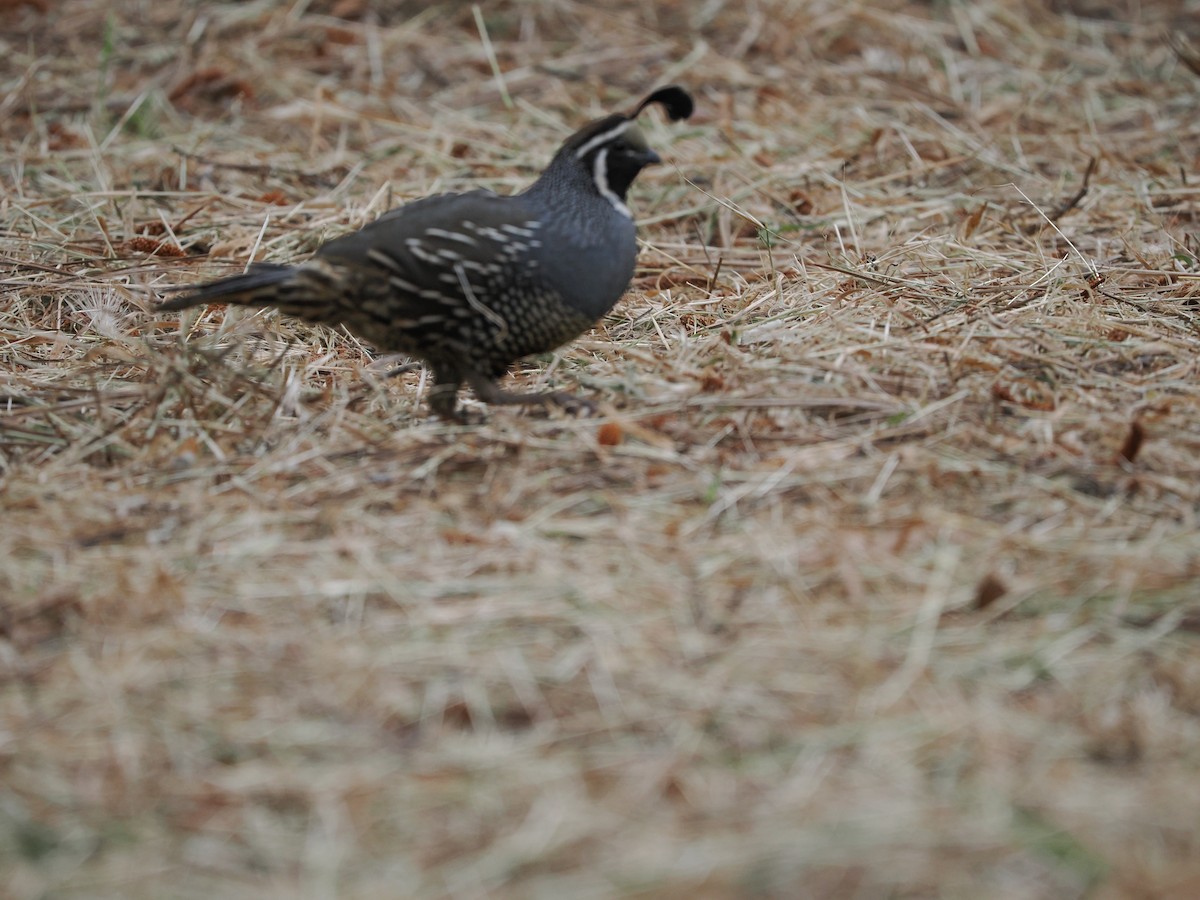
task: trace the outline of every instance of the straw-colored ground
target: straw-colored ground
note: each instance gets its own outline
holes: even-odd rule
[[[470,4],[212,3],[41,0],[0,10],[0,285],[0,895],[7,897],[716,897],[1192,898],[1200,895],[1200,53],[1194,2],[750,2],[487,3],[481,11],[501,86]],[[390,360],[346,337],[262,312],[155,315],[156,288],[240,270],[250,255],[286,262],[412,196],[479,185],[513,191],[531,179],[568,132],[668,81],[695,91],[699,115],[679,126],[648,113],[646,132],[669,164],[647,173],[633,191],[646,245],[630,295],[591,335],[516,372],[513,382],[573,390],[599,401],[599,418],[472,406],[478,424],[452,427],[427,417],[420,372],[386,380]]]

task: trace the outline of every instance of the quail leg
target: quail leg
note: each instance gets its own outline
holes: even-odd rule
[[[389,378],[412,372],[421,369],[423,364],[417,361],[411,361],[388,370],[384,373],[384,377]]]
[[[439,418],[450,421],[461,421],[464,417],[461,412],[456,410],[457,400],[457,394],[462,382],[457,378],[450,379],[438,374],[428,393],[428,404],[430,408]]]
[[[557,405],[570,415],[590,414],[595,411],[595,405],[590,401],[562,391],[536,392],[512,392],[503,390],[492,380],[481,376],[469,375],[468,380],[477,397],[485,403],[496,405]]]

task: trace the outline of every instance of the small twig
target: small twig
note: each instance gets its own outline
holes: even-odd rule
[[[1090,159],[1084,174],[1081,186],[1076,193],[1061,205],[1048,216],[1048,221],[1052,224],[1056,222],[1064,215],[1076,207],[1087,193],[1089,189],[1090,180],[1098,165],[1098,157],[1094,156]]]
[[[169,225],[164,221],[164,225],[168,225],[169,229],[173,232],[177,233],[183,225],[200,212],[206,209],[213,202],[210,198],[197,205],[190,211],[177,220],[173,225]]]
[[[255,261],[257,254],[270,221],[270,212],[268,211],[265,217],[262,225],[250,252],[244,271],[248,271],[250,267]]]
[[[503,103],[507,109],[511,109],[515,106],[508,91],[492,44],[489,37],[481,9],[478,4],[473,4],[472,9],[478,32],[490,67]]]
[[[1058,227],[1054,221],[1041,210],[1017,184],[1011,183],[1013,187],[1017,192],[1046,222],[1075,253],[1094,276],[1099,274],[1096,267]]]
[[[1196,75],[1200,77],[1200,54],[1192,51],[1188,42],[1174,33],[1169,32],[1164,36],[1165,41],[1175,54],[1183,65]]]
[[[336,183],[332,176],[345,167],[332,167],[321,172],[311,172],[292,168],[266,164],[240,163],[219,161],[184,149],[176,145],[172,145],[172,151],[181,157],[214,167],[263,176],[279,175],[295,177],[306,183],[329,187]]]
[[[722,267],[724,259],[723,255],[718,256],[716,265],[708,281],[707,292],[711,294],[717,283]]]

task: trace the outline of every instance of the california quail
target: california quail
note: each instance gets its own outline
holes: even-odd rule
[[[629,114],[615,114],[592,122],[569,137],[537,180],[522,193],[504,197],[486,190],[430,196],[390,211],[362,229],[321,245],[312,259],[299,265],[253,264],[246,273],[196,286],[192,292],[162,304],[160,310],[176,310],[211,302],[273,307],[307,321],[346,328],[382,350],[404,353],[423,360],[433,371],[429,405],[441,418],[454,418],[458,389],[466,382],[484,402],[513,404],[554,403],[570,407],[576,403],[567,393],[506,393],[496,383],[519,358],[552,350],[583,333],[615,306],[632,279],[637,251],[634,221],[625,202],[627,190],[643,167],[661,161],[633,122],[647,105],[661,103],[671,120],[686,119],[693,111],[692,97],[677,85],[653,91]]]

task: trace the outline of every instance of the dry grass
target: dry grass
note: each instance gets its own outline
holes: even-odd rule
[[[272,3],[4,3],[1,76],[0,472],[0,894],[11,897],[1200,897],[1200,530],[1200,165],[1195,3],[611,3],[605,13],[571,1],[487,4],[483,15],[505,90],[499,90],[469,5]],[[634,290],[594,333],[514,378],[582,391],[602,402],[599,420],[490,409],[481,425],[449,426],[426,418],[420,373],[389,381],[368,347],[273,315],[210,311],[180,321],[153,314],[153,288],[238,270],[251,254],[288,261],[408,197],[471,185],[517,189],[575,126],[670,80],[695,90],[701,114],[683,128],[650,123],[651,140],[673,164],[647,174],[634,192],[646,245]]]

